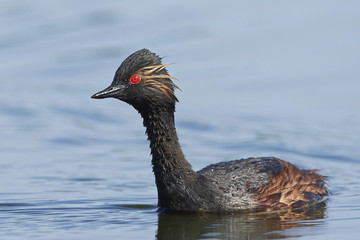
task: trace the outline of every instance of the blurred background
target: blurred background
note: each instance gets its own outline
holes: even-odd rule
[[[255,219],[257,238],[270,238],[269,232],[275,231],[282,237],[297,236],[303,239],[337,239],[346,235],[348,239],[358,239],[360,219],[360,130],[359,91],[360,21],[358,1],[223,1],[219,2],[195,1],[170,2],[166,1],[27,1],[1,0],[0,5],[0,162],[0,236],[9,239],[37,238],[42,239],[96,239],[100,237],[131,239],[160,239],[159,233],[165,233],[162,223],[172,221],[156,213],[157,194],[151,167],[148,145],[140,116],[129,105],[113,99],[93,100],[90,96],[108,86],[111,82],[116,69],[127,56],[137,50],[147,48],[164,58],[163,63],[176,63],[168,67],[169,73],[180,80],[178,84],[182,90],[176,93],[180,101],[177,107],[176,120],[179,137],[184,151],[195,170],[216,162],[247,157],[276,156],[305,168],[316,168],[329,177],[329,188],[332,193],[324,214],[314,220],[303,220],[304,224],[292,232],[281,227],[269,230],[266,219]],[[185,235],[190,239],[219,238],[235,238],[229,230],[232,219],[188,219],[184,217],[174,221],[180,224],[191,220],[196,229],[212,229],[212,236],[190,229],[187,235],[182,232],[171,238],[178,239]],[[240,218],[236,222],[247,223],[249,219]],[[249,229],[245,223],[242,233]]]

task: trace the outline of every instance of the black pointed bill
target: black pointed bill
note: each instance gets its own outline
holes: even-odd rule
[[[120,96],[122,91],[123,91],[125,87],[123,86],[109,86],[109,87],[93,95],[91,98],[98,99],[108,98],[111,97],[115,97],[115,98]]]

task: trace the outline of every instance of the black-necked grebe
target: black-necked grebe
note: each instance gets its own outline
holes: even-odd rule
[[[301,170],[289,163],[273,157],[251,158],[218,163],[206,167],[199,171],[194,171],[182,152],[177,136],[174,119],[175,104],[178,100],[174,93],[174,89],[178,87],[171,81],[172,77],[168,73],[166,69],[167,65],[163,65],[160,57],[146,49],[142,49],[129,56],[120,66],[116,72],[113,82],[108,88],[91,96],[98,99],[110,97],[116,98],[130,104],[141,114],[151,148],[153,171],[155,175],[158,194],[158,207],[163,210],[205,212],[256,212],[295,208],[316,203],[325,200],[327,193],[324,182],[325,177],[318,174],[313,170]]]

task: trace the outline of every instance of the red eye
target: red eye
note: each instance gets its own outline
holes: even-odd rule
[[[141,81],[141,77],[139,75],[135,74],[131,76],[130,79],[130,83],[133,84],[137,84]]]

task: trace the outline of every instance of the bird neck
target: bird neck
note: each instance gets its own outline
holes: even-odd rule
[[[184,173],[192,170],[190,163],[186,160],[181,148],[178,138],[175,126],[174,115],[175,107],[169,107],[161,106],[163,107],[148,108],[144,111],[140,111],[143,118],[143,121],[150,144],[152,159],[153,171],[156,177],[157,182],[170,175],[181,175],[182,171]]]
[[[144,111],[139,111],[144,119],[144,123],[150,144],[152,159],[153,171],[155,176],[158,193],[158,207],[165,209],[175,209],[181,211],[186,211],[204,208],[207,205],[217,209],[218,195],[215,184],[210,182],[203,176],[194,171],[182,152],[178,139],[175,126],[174,117],[175,106],[171,105],[167,107],[146,108]]]

